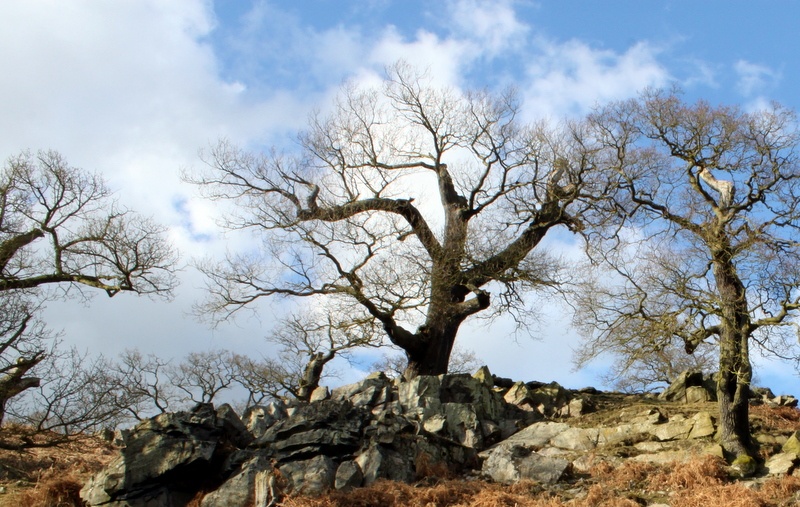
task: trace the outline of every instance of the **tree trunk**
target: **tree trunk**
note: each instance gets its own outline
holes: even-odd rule
[[[408,365],[403,375],[403,379],[410,380],[419,375],[439,375],[447,373],[450,357],[460,323],[456,324],[450,323],[434,328],[423,328],[417,334],[420,340],[418,347],[405,349],[408,360]]]
[[[720,353],[717,389],[720,417],[719,435],[721,444],[726,451],[736,456],[749,455],[751,450],[751,442],[749,422],[749,397],[752,368],[749,356],[750,320],[746,299],[746,290],[738,276],[729,255],[715,256],[714,273],[720,298],[721,315],[719,341]]]
[[[304,369],[302,377],[300,380],[296,396],[298,400],[305,401],[309,401],[312,393],[319,385],[324,367],[335,355],[334,351],[326,354],[320,352],[311,355]]]

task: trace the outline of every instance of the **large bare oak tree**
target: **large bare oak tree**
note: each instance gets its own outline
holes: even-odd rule
[[[509,311],[522,320],[526,317],[523,296],[528,290],[558,283],[558,259],[536,248],[548,232],[558,226],[576,229],[581,193],[593,173],[592,150],[581,144],[580,124],[556,129],[540,124],[523,124],[518,117],[520,110],[513,94],[469,93],[433,86],[427,77],[402,64],[394,67],[380,89],[345,88],[329,115],[317,115],[300,138],[300,149],[294,153],[253,154],[221,141],[205,159],[210,170],[187,178],[201,186],[210,198],[234,200],[235,210],[228,216],[228,227],[256,231],[264,242],[260,251],[232,254],[223,262],[204,264],[210,296],[201,310],[221,320],[264,296],[326,296],[348,299],[359,307],[351,315],[375,320],[393,343],[404,350],[409,360],[406,376],[445,373],[458,329],[468,317]]]
[[[800,171],[795,114],[776,105],[750,114],[733,107],[713,107],[706,103],[686,104],[678,94],[654,91],[643,94],[640,99],[615,103],[601,109],[590,118],[596,136],[607,151],[605,165],[617,174],[618,192],[610,196],[609,207],[600,218],[606,222],[589,241],[595,259],[603,259],[613,272],[583,294],[577,321],[588,335],[584,359],[605,351],[627,355],[658,352],[678,339],[690,353],[707,341],[718,347],[719,367],[717,390],[720,412],[721,444],[736,457],[752,452],[748,419],[748,400],[752,375],[750,348],[754,343],[782,356],[791,354],[790,343],[796,340],[796,314],[800,304],[800,246],[797,228],[800,222]]]

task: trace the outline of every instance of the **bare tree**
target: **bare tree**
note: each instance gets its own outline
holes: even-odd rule
[[[196,403],[211,403],[221,391],[229,389],[234,382],[234,371],[230,353],[219,350],[211,350],[202,352],[193,352],[188,354],[183,361],[169,370],[168,374],[171,385],[184,393],[187,400]]]
[[[278,360],[267,358],[255,358],[240,354],[232,354],[232,362],[235,382],[247,391],[248,397],[244,408],[261,404],[268,400],[277,400],[291,393],[297,387],[297,377],[293,376],[286,364]]]
[[[145,356],[139,351],[135,349],[127,349],[122,353],[117,361],[109,365],[108,374],[111,380],[113,399],[113,403],[121,410],[136,420],[140,421],[153,415],[164,413],[176,407],[179,401],[179,397],[175,386],[170,379],[170,371],[171,361],[160,358],[153,354]]]
[[[427,78],[402,64],[393,67],[381,90],[346,87],[329,117],[313,117],[309,130],[300,136],[301,152],[289,156],[273,152],[254,156],[221,141],[206,158],[208,171],[185,178],[200,185],[209,198],[234,200],[237,208],[227,217],[227,227],[257,231],[265,243],[261,253],[231,254],[226,260],[200,265],[208,280],[209,297],[199,311],[221,321],[264,296],[307,297],[321,295],[347,298],[362,307],[356,318],[368,317],[380,325],[391,342],[404,350],[409,359],[406,376],[445,373],[459,327],[468,318],[479,314],[490,317],[509,312],[524,323],[530,311],[522,297],[527,291],[558,285],[560,261],[536,248],[547,232],[556,227],[578,228],[582,192],[594,175],[591,148],[581,143],[580,124],[568,125],[561,129],[522,124],[518,119],[519,107],[513,93],[494,95],[486,92],[466,93],[432,86]]]
[[[299,400],[308,401],[312,393],[320,384],[326,366],[336,357],[349,360],[354,349],[366,347],[378,347],[382,345],[382,338],[372,319],[366,318],[359,319],[345,313],[340,308],[335,311],[328,307],[317,312],[307,311],[290,315],[279,322],[273,334],[266,339],[279,346],[276,356],[258,360],[238,355],[234,356],[237,383],[246,388],[250,394],[249,404],[263,400],[265,395],[271,399],[289,395]]]
[[[625,344],[625,351],[616,351],[614,360],[609,369],[602,377],[603,381],[618,391],[631,393],[652,392],[664,389],[673,383],[681,373],[688,371],[715,372],[718,366],[717,344],[703,343],[691,354],[687,354],[681,341],[674,339],[665,343],[658,342],[656,348],[651,337],[640,337],[643,339]],[[581,358],[581,353],[588,350],[576,350],[577,363],[584,364],[591,358]]]
[[[15,448],[50,446],[59,444],[81,435],[116,426],[125,419],[123,412],[114,402],[113,384],[107,374],[109,366],[107,361],[101,357],[90,359],[86,353],[79,353],[74,347],[63,352],[54,346],[41,360],[40,384],[34,389],[29,389],[22,395],[11,400],[8,406],[8,414],[16,421],[25,425],[26,430],[22,430],[14,437],[21,438],[21,442],[13,443],[13,438],[0,441],[0,447]]]
[[[35,316],[36,310],[29,301],[18,294],[8,293],[0,293],[0,303],[3,309],[0,313],[0,424],[2,424],[8,401],[29,389],[40,387],[41,378],[34,374],[37,366],[43,361],[50,346],[47,342],[54,337]]]
[[[36,313],[45,301],[69,296],[72,288],[85,297],[84,288],[101,289],[111,297],[122,291],[169,296],[176,282],[174,274],[177,256],[164,237],[164,228],[119,206],[100,177],[70,166],[56,152],[40,152],[35,155],[26,152],[9,159],[0,171],[0,297],[3,303],[0,320],[0,407],[4,407],[9,400],[29,389],[39,387],[44,406],[36,409],[43,414],[37,427],[52,428],[53,423],[67,433],[74,427],[85,427],[61,400],[74,400],[72,389],[83,385],[75,379],[45,377],[35,373],[47,362],[50,373],[58,373],[53,361],[67,361],[58,353],[48,360],[46,356],[52,344],[46,344],[52,336],[36,318]],[[83,370],[68,370],[63,375],[89,375]],[[90,397],[92,384],[84,384]]]
[[[604,228],[599,228],[589,242],[594,260],[602,260],[611,269],[602,275],[603,281],[584,291],[576,322],[588,336],[583,360],[605,351],[629,354],[631,343],[655,354],[678,339],[690,354],[706,341],[718,346],[719,364],[718,390],[721,444],[735,456],[748,454],[751,445],[748,418],[748,401],[752,372],[749,349],[752,343],[790,359],[797,352],[789,348],[795,337],[795,316],[800,305],[797,289],[800,279],[800,249],[796,231],[800,216],[800,168],[797,155],[798,135],[794,113],[777,105],[749,114],[732,107],[713,107],[703,101],[690,106],[674,94],[648,91],[639,99],[604,106],[591,119],[595,134],[606,150],[605,165],[617,173],[618,191],[609,199]]]
[[[61,156],[54,152],[40,152],[35,156],[27,152],[9,159],[0,173],[0,291],[18,290],[59,284],[65,289],[71,287],[89,287],[101,289],[111,296],[124,290],[143,294],[170,294],[176,282],[174,276],[176,256],[164,237],[164,228],[117,205],[101,177],[69,166]]]

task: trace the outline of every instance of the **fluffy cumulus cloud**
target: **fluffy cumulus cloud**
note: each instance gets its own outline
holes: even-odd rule
[[[523,45],[526,37],[530,31],[530,27],[518,19],[511,0],[496,1],[478,0],[449,1],[450,17],[456,32],[461,36],[472,40],[472,45],[477,53],[485,52],[490,57],[519,48]]]
[[[215,52],[203,39],[214,29],[214,16],[205,0],[185,0],[173,2],[122,0],[111,2],[7,2],[0,5],[0,44],[15,51],[0,51],[0,65],[7,70],[0,78],[0,94],[7,99],[0,125],[0,148],[5,155],[24,149],[57,149],[74,165],[103,172],[124,201],[167,222],[182,220],[170,204],[176,196],[191,192],[180,182],[179,169],[196,163],[198,149],[221,136],[243,139],[253,136],[270,117],[276,125],[296,125],[298,103],[291,97],[276,96],[258,103],[247,102],[243,84],[221,79]],[[190,203],[187,209],[201,208]]]
[[[664,86],[670,78],[668,71],[659,63],[657,51],[645,42],[635,44],[623,53],[597,49],[577,40],[560,43],[543,40],[538,43],[538,51],[527,64],[527,84],[522,85],[526,109],[530,116],[558,118],[564,116],[584,113],[599,103],[631,97],[648,86]]]

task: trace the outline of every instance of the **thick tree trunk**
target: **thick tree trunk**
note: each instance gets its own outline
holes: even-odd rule
[[[750,320],[746,299],[746,290],[738,276],[729,256],[725,252],[715,258],[714,273],[720,297],[721,318],[719,340],[720,353],[717,391],[720,415],[719,435],[721,444],[726,451],[736,456],[749,455],[751,451],[751,442],[749,420],[749,397],[752,368],[749,356]]]
[[[420,339],[419,346],[406,350],[408,365],[403,375],[404,379],[409,380],[419,375],[436,375],[447,374],[449,361],[460,323],[458,324],[449,323],[444,325],[420,330],[417,334]]]

